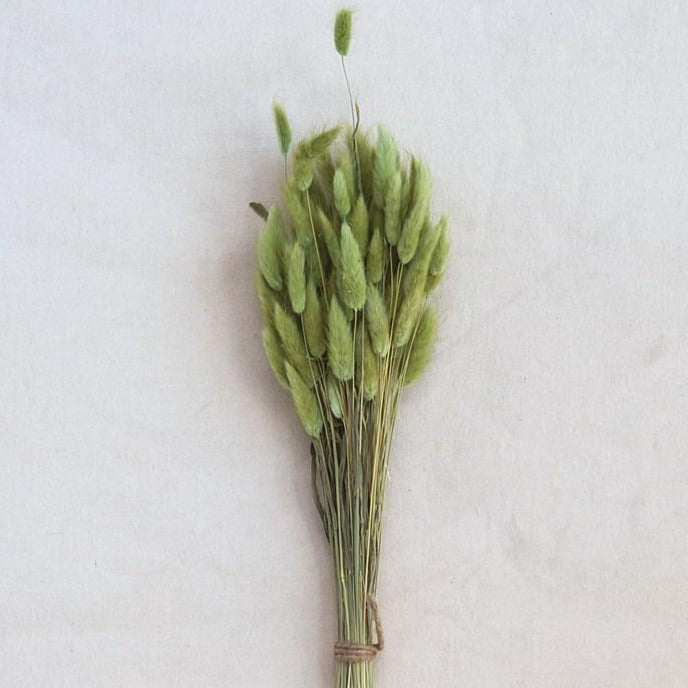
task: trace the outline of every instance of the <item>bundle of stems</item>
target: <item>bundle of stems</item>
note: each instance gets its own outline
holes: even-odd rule
[[[284,203],[287,220],[276,204],[268,211],[260,204],[251,204],[265,221],[258,240],[257,290],[264,318],[263,340],[268,360],[277,380],[291,394],[298,415],[311,441],[311,474],[314,499],[331,550],[337,603],[336,685],[340,688],[372,688],[373,680],[372,658],[383,647],[376,602],[383,511],[392,437],[402,389],[419,376],[430,358],[437,331],[437,316],[427,299],[444,274],[448,251],[447,222],[430,220],[430,179],[427,167],[418,158],[402,156],[389,132],[379,127],[375,142],[358,127],[358,110],[349,91],[352,125],[318,131],[295,146],[290,159],[291,133],[283,108],[273,105],[280,149],[285,159]],[[343,66],[351,38],[351,11],[342,9],[336,16],[334,38]]]

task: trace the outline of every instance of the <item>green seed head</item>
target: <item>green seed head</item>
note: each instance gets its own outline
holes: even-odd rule
[[[305,272],[305,255],[302,246],[296,241],[291,250],[287,278],[288,291],[292,308],[295,313],[299,314],[304,310],[306,299]]]
[[[348,54],[351,39],[352,23],[352,11],[349,9],[340,9],[336,16],[334,30],[334,42],[337,52],[343,57]]]
[[[427,306],[424,310],[421,317],[414,337],[411,344],[404,382],[409,384],[418,378],[427,365],[432,355],[437,336],[437,317],[435,309],[431,306]]]
[[[302,194],[294,184],[286,184],[284,191],[284,195],[286,207],[291,220],[291,224],[298,242],[306,247],[312,240],[312,233],[308,211],[302,200]]]
[[[370,337],[373,350],[379,356],[386,356],[389,350],[390,344],[389,319],[387,307],[377,287],[369,283],[365,311],[365,321]]]
[[[345,177],[341,169],[338,168],[335,172],[333,182],[334,201],[336,209],[342,218],[347,218],[351,208]]]
[[[398,242],[400,231],[400,221],[402,180],[400,171],[398,169],[394,174],[387,189],[385,200],[385,235],[389,243],[394,246]]]
[[[430,274],[435,275],[442,275],[445,269],[449,251],[449,245],[447,223],[446,217],[442,217],[440,221],[439,230],[439,237],[433,253],[430,265]]]
[[[388,184],[398,167],[398,153],[396,145],[391,135],[386,129],[379,127],[375,153],[375,158],[373,178],[373,200],[375,205],[380,209],[384,209]]]
[[[354,163],[353,154],[348,149],[344,149],[338,158],[337,166],[342,172],[345,178],[347,191],[349,197],[352,201],[355,197],[356,193],[354,170]]]
[[[354,365],[351,327],[336,297],[332,296],[328,316],[327,349],[329,367],[336,378],[343,381],[352,379]]]
[[[276,302],[276,293],[268,284],[258,268],[255,272],[255,284],[260,306],[264,321],[268,324],[272,323],[273,319],[275,302]]]
[[[324,326],[321,307],[320,300],[312,279],[308,283],[306,290],[305,307],[303,314],[303,320],[308,348],[311,354],[317,358],[321,358],[325,352],[326,346],[324,331]]]
[[[289,362],[299,371],[300,375],[312,384],[312,377],[302,334],[299,327],[293,317],[278,303],[275,303],[274,324],[284,351]]]
[[[298,371],[288,362],[285,365],[285,370],[294,403],[299,417],[308,435],[312,437],[316,437],[320,434],[323,425],[323,421],[317,398],[315,394],[304,381]]]
[[[397,247],[397,253],[402,263],[408,263],[413,257],[417,248],[422,228],[427,219],[430,197],[430,177],[428,169],[424,164],[419,164],[415,183],[413,204],[403,226]]]
[[[402,300],[397,313],[394,325],[393,340],[394,347],[400,347],[405,345],[409,341],[417,322],[425,297],[424,290],[420,284],[420,288],[417,288],[405,296]]]
[[[274,374],[278,381],[283,387],[288,388],[288,383],[284,367],[284,358],[280,343],[278,338],[272,327],[266,325],[263,330],[262,335],[264,347],[269,364]]]
[[[332,224],[323,210],[318,207],[317,212],[317,222],[321,235],[326,246],[331,260],[336,269],[341,268],[341,252],[339,244],[339,240]]]
[[[406,266],[402,282],[402,291],[405,295],[417,287],[424,288],[428,275],[434,251],[440,236],[439,226],[434,228],[427,221],[422,229],[417,250],[413,258]]]
[[[369,221],[368,210],[363,195],[359,195],[349,218],[349,223],[353,234],[358,244],[362,256],[365,255],[368,243],[369,227]]]
[[[363,262],[359,246],[348,224],[342,222],[340,243],[341,255],[341,267],[339,283],[339,293],[344,304],[355,311],[362,308],[365,302],[366,294],[366,280]]]
[[[279,209],[273,205],[269,211],[268,218],[259,236],[258,245],[258,263],[260,271],[268,284],[275,290],[280,290],[282,286],[281,257],[282,245],[284,237]]]
[[[282,105],[277,102],[273,102],[273,112],[279,145],[282,155],[286,156],[289,150],[291,141],[291,131],[287,117]]]
[[[340,420],[342,417],[342,402],[339,387],[339,382],[330,374],[329,374],[326,382],[329,405],[334,416]]]
[[[384,267],[384,260],[385,256],[383,242],[380,230],[377,227],[373,232],[368,248],[368,252],[366,262],[366,271],[368,279],[371,283],[375,284],[379,283],[382,278]]]
[[[373,351],[369,338],[365,334],[363,345],[363,361],[361,385],[362,385],[364,398],[369,401],[373,399],[377,392],[379,384],[379,360]]]

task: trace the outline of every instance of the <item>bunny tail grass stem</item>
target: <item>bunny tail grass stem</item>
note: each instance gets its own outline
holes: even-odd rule
[[[350,105],[350,110],[352,122],[352,144],[356,166],[356,175],[359,194],[362,190],[361,173],[359,156],[356,137],[358,125],[356,120],[356,116],[353,98],[344,57],[342,54],[341,58],[341,62],[349,99]]]

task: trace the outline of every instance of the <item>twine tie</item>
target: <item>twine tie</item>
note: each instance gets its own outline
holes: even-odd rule
[[[334,645],[334,657],[336,662],[355,663],[368,662],[373,660],[384,647],[384,635],[378,607],[377,603],[371,595],[367,595],[367,605],[370,610],[372,618],[374,623],[377,640],[376,644],[364,644],[339,641]]]

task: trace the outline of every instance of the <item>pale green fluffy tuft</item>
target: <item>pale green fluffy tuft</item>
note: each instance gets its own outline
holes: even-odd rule
[[[335,296],[333,296],[330,303],[328,318],[327,346],[329,367],[336,378],[343,381],[350,380],[353,375],[354,362],[353,357],[352,332],[348,320]]]
[[[334,42],[337,52],[343,57],[348,54],[351,39],[352,27],[352,11],[349,9],[340,9],[336,16],[334,30]]]
[[[341,255],[341,270],[339,275],[338,292],[344,304],[355,311],[362,308],[365,302],[366,294],[366,282],[365,271],[361,254],[358,244],[348,224],[342,222],[340,243]]]
[[[378,356],[386,356],[389,350],[390,344],[389,320],[387,307],[377,287],[369,283],[368,288],[366,305],[365,309],[366,323],[370,337],[373,349]]]
[[[353,200],[356,195],[356,190],[354,168],[354,162],[349,150],[345,148],[339,156],[337,163],[337,167],[341,170],[346,182],[346,186],[349,199]]]
[[[259,236],[258,245],[258,264],[261,273],[270,287],[276,290],[282,289],[281,257],[282,245],[284,237],[279,209],[273,205],[269,211],[268,218]]]
[[[437,314],[433,306],[427,306],[424,310],[421,317],[414,337],[411,344],[404,382],[409,384],[418,378],[426,367],[431,358],[434,347],[437,337]]]
[[[395,347],[400,347],[405,345],[409,340],[416,325],[419,314],[422,307],[425,296],[423,285],[418,285],[420,286],[404,296],[397,312],[394,324],[393,343]]]
[[[287,210],[291,219],[292,228],[299,243],[306,247],[312,240],[312,233],[309,214],[307,208],[302,199],[303,194],[296,187],[291,184],[286,184],[284,192],[284,197]]]
[[[322,358],[326,350],[323,318],[320,300],[313,282],[313,280],[309,280],[306,288],[305,303],[305,307],[302,315],[305,331],[308,349],[313,356],[317,358]]]
[[[382,127],[379,127],[375,152],[375,156],[373,178],[373,200],[375,205],[380,209],[384,209],[388,184],[395,173],[398,165],[398,153],[396,145],[390,133]]]
[[[442,217],[439,228],[440,234],[432,256],[429,272],[433,275],[442,275],[445,269],[449,252],[448,227],[446,217]]]
[[[274,325],[287,358],[303,377],[312,385],[312,378],[305,345],[301,331],[294,318],[278,303],[276,303],[274,314]]]
[[[342,400],[339,385],[340,383],[334,378],[332,374],[328,374],[326,383],[328,400],[330,408],[335,418],[340,419],[342,418]]]
[[[357,199],[348,221],[354,236],[358,244],[362,257],[366,252],[368,242],[369,226],[369,219],[367,207],[363,196],[359,195]]]
[[[343,219],[347,217],[351,208],[351,202],[347,188],[346,179],[342,170],[338,168],[335,172],[333,182],[334,204],[339,214]]]
[[[319,229],[333,265],[338,269],[341,267],[341,254],[338,237],[330,220],[322,209],[318,207],[317,212],[317,218]]]
[[[369,401],[373,399],[377,393],[379,385],[379,360],[373,350],[368,336],[364,335],[362,377],[361,382],[364,398]]]
[[[320,410],[316,394],[309,387],[295,368],[288,361],[285,365],[285,370],[294,403],[299,417],[308,435],[312,437],[317,437],[322,430],[323,424],[323,419]]]
[[[377,227],[373,232],[368,248],[366,263],[366,271],[368,279],[371,283],[375,284],[379,283],[382,278],[385,259],[383,241],[380,230]]]
[[[424,164],[419,163],[417,169],[413,192],[413,203],[409,213],[404,222],[397,248],[398,256],[402,263],[408,263],[413,257],[417,248],[422,228],[427,219],[430,199],[431,183],[429,171]]]
[[[269,364],[277,380],[283,387],[288,388],[288,383],[284,367],[284,358],[279,339],[271,326],[267,325],[263,328],[262,337],[264,347]]]
[[[430,265],[441,231],[440,225],[433,228],[428,221],[422,229],[417,250],[413,258],[406,266],[402,282],[402,291],[405,295],[420,285],[420,288],[424,288],[429,273]]]
[[[280,151],[285,157],[289,150],[292,136],[290,126],[285,112],[281,104],[275,102],[273,105],[273,113]]]
[[[388,187],[385,199],[385,236],[390,245],[396,245],[399,239],[400,229],[400,220],[402,180],[400,171],[397,170],[394,174]]]
[[[292,308],[295,313],[300,314],[304,309],[306,301],[305,262],[305,254],[301,245],[296,241],[291,249],[287,278],[288,291]]]

